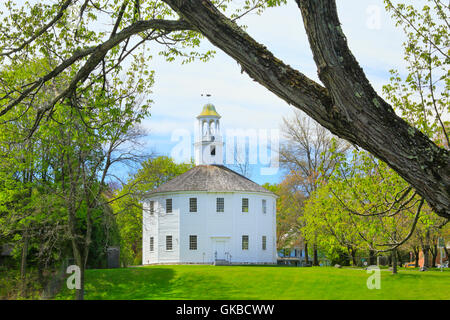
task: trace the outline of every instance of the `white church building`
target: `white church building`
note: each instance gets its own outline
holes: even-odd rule
[[[277,264],[276,244],[276,195],[243,176],[231,170],[223,165],[223,143],[220,132],[219,115],[212,104],[206,104],[198,117],[200,139],[195,144],[195,167],[151,191],[143,206],[143,264]]]

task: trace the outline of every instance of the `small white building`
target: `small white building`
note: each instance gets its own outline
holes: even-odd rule
[[[143,264],[181,264],[185,263],[224,264],[277,264],[276,241],[276,195],[243,176],[223,166],[223,142],[220,134],[219,115],[212,104],[206,104],[198,117],[200,133],[200,141],[195,142],[196,167],[151,191],[148,198],[144,203],[143,220]]]

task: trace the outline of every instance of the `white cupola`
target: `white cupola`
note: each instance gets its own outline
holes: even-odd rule
[[[220,125],[219,120],[221,117],[217,112],[213,104],[208,103],[203,108],[201,114],[197,116],[199,128],[198,142],[197,140],[194,145],[195,149],[195,161],[196,165],[223,164],[223,144],[222,137],[220,133]]]

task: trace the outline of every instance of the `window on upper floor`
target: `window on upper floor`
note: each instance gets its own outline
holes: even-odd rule
[[[192,250],[197,250],[197,235],[190,235],[189,238],[189,249]]]
[[[247,198],[242,198],[242,212],[248,212],[249,210],[249,199]]]
[[[243,235],[242,238],[242,250],[248,250],[249,246],[249,236],[247,235]]]
[[[267,202],[264,198],[262,201],[262,212],[265,214],[267,211]]]
[[[216,198],[216,212],[224,212],[224,198]]]
[[[166,199],[166,213],[172,213],[172,199]]]
[[[197,212],[197,198],[189,198],[189,212]]]
[[[149,211],[150,215],[153,215],[154,213],[154,201],[150,201],[149,206]]]

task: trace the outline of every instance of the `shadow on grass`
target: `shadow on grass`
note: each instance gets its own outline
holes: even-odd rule
[[[271,264],[273,265],[267,264],[233,264],[231,265],[226,265],[223,267],[236,267],[234,266],[243,267],[260,267],[277,268],[299,268],[299,266],[291,265],[283,265]]]
[[[95,269],[87,270],[86,274],[85,295],[85,300],[139,300],[202,299],[231,299],[234,287],[219,277],[203,270],[199,270],[190,272],[176,272],[173,267],[164,266],[166,267],[105,269]],[[73,299],[74,295],[74,291],[69,291],[66,287],[55,299]]]
[[[161,297],[170,298],[170,291],[175,275],[175,270],[168,268],[158,268],[135,270],[137,269],[128,269],[112,269],[105,272],[102,270],[93,270],[87,274],[86,281],[86,289],[87,293],[86,297],[89,299],[155,299]]]
[[[94,269],[86,271],[85,299],[92,300],[114,300],[151,299],[166,298],[170,299],[170,289],[172,285],[175,274],[174,270],[167,268],[136,269],[126,268],[118,269]],[[73,299],[74,295],[74,291],[64,288],[62,292],[55,299]]]

